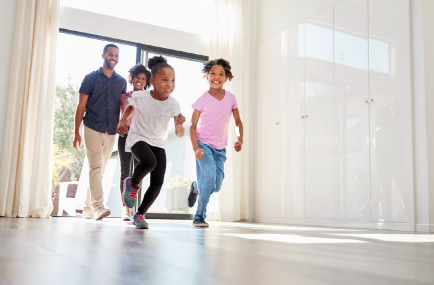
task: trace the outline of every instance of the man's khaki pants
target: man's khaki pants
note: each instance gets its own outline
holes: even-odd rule
[[[89,186],[85,203],[85,207],[89,209],[91,205],[93,212],[101,208],[104,208],[104,201],[103,194],[102,179],[107,163],[112,153],[116,135],[110,135],[107,133],[101,133],[91,129],[84,125],[84,136],[85,148],[88,160],[89,168]]]

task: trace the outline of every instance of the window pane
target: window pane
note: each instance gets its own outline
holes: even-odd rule
[[[176,82],[175,89],[171,96],[174,96],[181,105],[181,112],[187,118],[184,124],[185,134],[181,139],[174,134],[174,124],[172,120],[169,125],[169,135],[168,142],[166,146],[167,166],[165,180],[161,193],[148,212],[171,213],[194,213],[196,208],[187,208],[187,196],[189,192],[191,182],[196,179],[195,157],[191,145],[189,134],[189,129],[191,125],[191,118],[193,111],[191,106],[197,98],[201,96],[208,88],[207,80],[202,77],[202,62],[200,62],[163,55],[174,69]],[[161,54],[149,53],[148,57],[158,56]]]
[[[85,75],[102,66],[102,55],[104,46],[110,42],[63,33],[59,33],[58,38],[57,56],[56,60],[57,64],[56,71],[56,82],[62,84],[68,81],[68,77],[72,80],[74,84],[80,85]],[[114,69],[128,81],[128,69],[132,67],[136,62],[136,47],[117,43],[115,43],[119,48],[119,62]]]
[[[60,33],[58,39],[56,82],[57,86],[54,137],[53,143],[55,152],[54,167],[53,173],[59,184],[53,183],[53,200],[55,208],[52,215],[73,215],[80,214],[83,206],[88,185],[88,167],[83,145],[79,151],[72,148],[75,109],[78,102],[78,90],[85,75],[99,68],[102,64],[102,49],[109,42],[65,33]],[[194,60],[181,59],[171,56],[164,55],[175,70],[176,80],[176,86],[173,95],[180,103],[182,112],[186,119],[184,137],[180,138],[175,136],[173,120],[169,125],[169,139],[166,147],[167,159],[167,165],[165,183],[159,197],[148,212],[159,213],[193,213],[196,208],[187,208],[187,197],[191,182],[196,179],[195,168],[195,159],[191,146],[189,131],[192,112],[191,104],[209,87],[201,73],[202,63]],[[121,217],[122,206],[119,187],[120,179],[119,159],[117,155],[117,142],[114,148],[114,154],[107,165],[103,181],[104,194],[105,202],[112,212],[112,216]],[[115,70],[128,80],[128,70],[136,63],[136,47],[116,43],[120,49],[120,60]],[[145,190],[149,184],[149,174],[144,180],[142,185]],[[151,57],[156,55],[143,50],[142,53]],[[132,85],[128,85],[128,90],[132,89]]]
[[[74,215],[81,212],[88,184],[88,168],[82,139],[82,145],[79,151],[75,150],[72,146],[74,134],[74,119],[76,106],[78,102],[78,90],[85,75],[101,67],[103,61],[102,57],[103,47],[109,42],[59,32],[57,50],[55,116],[53,143],[53,202],[54,206],[53,215]],[[106,168],[106,174],[103,181],[105,188],[104,196],[113,216],[121,216],[121,210],[119,182],[119,165],[117,156],[112,156]],[[115,70],[127,79],[128,69],[134,65],[136,60],[136,47],[124,45],[116,43],[120,50],[120,60]],[[117,149],[117,143],[114,148]]]

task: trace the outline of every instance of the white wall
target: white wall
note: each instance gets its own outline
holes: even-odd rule
[[[209,43],[203,38],[198,35],[169,29],[142,23],[135,22],[124,19],[112,17],[76,9],[68,7],[62,6],[61,11],[59,24],[61,28],[108,37],[160,47],[191,53],[203,55],[209,54]],[[107,28],[109,24],[110,28]]]
[[[414,215],[413,154],[412,125],[410,55],[410,17],[409,1],[399,1],[399,6],[390,11],[391,0],[370,1],[363,11],[358,5],[366,1],[349,0],[339,1],[298,1],[258,0],[257,28],[257,84],[251,112],[257,115],[251,123],[256,126],[252,134],[253,148],[255,154],[252,186],[254,215],[255,221],[413,230],[416,222]],[[369,58],[369,67],[347,68],[339,60],[342,51],[338,49],[336,38],[328,39],[328,29],[344,33],[367,45],[369,37],[385,47],[386,56],[371,41],[365,59]],[[291,58],[291,51],[297,55],[299,46],[296,35],[316,23],[326,30],[322,39],[306,39],[306,44],[312,43],[319,51],[318,56],[331,57],[325,54],[327,46],[333,50],[331,59],[311,60],[315,57],[306,58],[304,75],[287,69],[299,64]],[[341,122],[339,117],[342,111],[353,112],[359,125],[350,133],[340,133],[341,124],[347,122],[348,113]],[[314,111],[304,123],[293,123],[310,109]],[[365,96],[374,96],[374,101],[368,104],[363,103]],[[384,59],[388,60],[383,71],[376,70]],[[345,43],[340,47],[348,50],[344,56],[351,56],[352,52]],[[312,116],[325,111],[328,115],[316,119]],[[308,146],[309,141],[318,143],[308,150],[300,145]],[[310,100],[301,99],[306,105],[297,101],[297,97],[308,96]],[[307,80],[321,84],[306,86]],[[364,18],[364,25],[357,24],[360,17]],[[382,133],[386,133],[387,141],[381,141]],[[360,122],[360,115],[371,116]],[[381,142],[387,143],[381,146],[383,152],[379,152]],[[345,12],[349,7],[352,17]],[[292,97],[291,92],[300,92]]]
[[[5,115],[6,111],[8,90],[9,82],[9,73],[11,54],[13,39],[13,34],[15,21],[16,1],[11,0],[7,1],[2,1],[1,5],[0,14],[0,37],[2,40],[2,44],[0,44],[0,53],[2,56],[2,64],[0,64],[0,158],[2,148],[4,131],[5,125]]]

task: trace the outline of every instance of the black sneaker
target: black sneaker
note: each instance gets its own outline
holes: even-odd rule
[[[194,183],[196,182],[192,182],[190,192],[188,198],[188,205],[189,207],[193,207],[197,199],[198,194],[196,193],[194,193]]]
[[[203,219],[194,219],[193,224],[193,226],[198,227],[209,227],[208,223]]]

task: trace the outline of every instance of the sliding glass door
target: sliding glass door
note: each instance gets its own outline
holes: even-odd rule
[[[141,44],[114,40],[92,35],[70,31],[60,31],[58,39],[56,81],[56,106],[53,145],[53,178],[52,195],[54,207],[52,215],[69,216],[81,215],[88,184],[88,167],[83,145],[77,152],[72,146],[74,131],[74,120],[75,110],[79,97],[78,92],[81,82],[86,74],[99,68],[102,64],[101,54],[105,45],[110,42],[120,46],[120,58],[115,70],[128,80],[128,70],[138,62],[146,63],[147,59],[155,55],[163,55],[174,68],[176,73],[176,87],[173,95],[181,105],[182,112],[186,118],[185,129],[185,136],[181,138],[175,137],[173,121],[169,126],[169,138],[166,150],[168,162],[164,186],[158,198],[150,209],[149,213],[166,215],[175,214],[189,214],[196,209],[187,208],[186,201],[191,182],[195,179],[195,162],[189,137],[189,129],[192,110],[191,105],[202,93],[206,88],[206,82],[201,75],[202,62],[208,57],[197,55],[192,55],[160,48],[165,53],[159,53],[159,47],[152,47]],[[107,165],[103,181],[105,203],[110,208],[113,217],[120,217],[122,208],[120,189],[120,171],[117,144],[115,144],[112,156]],[[148,176],[143,182],[144,190],[149,180]],[[128,89],[132,88],[129,84]]]

